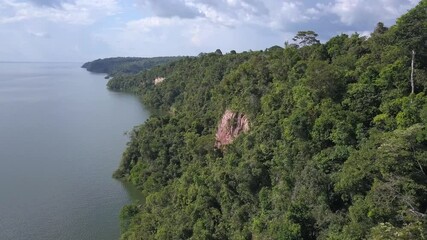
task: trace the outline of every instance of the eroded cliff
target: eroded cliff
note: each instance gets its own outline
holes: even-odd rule
[[[248,117],[241,113],[237,113],[230,110],[226,110],[223,115],[217,129],[215,147],[220,148],[227,145],[232,143],[234,139],[235,139],[241,134],[249,131],[250,127],[249,126],[249,122]]]

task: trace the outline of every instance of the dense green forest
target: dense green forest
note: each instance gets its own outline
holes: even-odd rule
[[[94,61],[85,63],[81,66],[91,72],[100,73],[105,73],[114,76],[118,74],[135,74],[141,71],[147,70],[156,66],[173,62],[178,60],[183,57],[155,57],[151,58],[129,57],[115,57],[117,58],[112,58],[98,59]]]
[[[107,85],[112,89],[134,91],[141,95],[145,104],[156,111],[145,123],[133,129],[120,166],[114,176],[133,183],[145,195],[145,201],[124,207],[121,214],[122,239],[427,239],[427,233],[427,41],[427,0],[422,0],[417,7],[398,19],[396,25],[388,28],[379,22],[370,37],[341,34],[322,44],[317,41],[315,32],[298,32],[293,44],[286,43],[284,47],[275,46],[264,51],[234,52],[223,54],[219,51],[177,61],[129,76],[117,76]],[[250,130],[237,137],[232,144],[215,148],[215,135],[223,113],[227,110],[242,114],[249,120]],[[411,88],[412,51],[414,51],[413,93]]]

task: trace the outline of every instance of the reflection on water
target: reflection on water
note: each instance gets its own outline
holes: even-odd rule
[[[145,200],[142,194],[136,187],[129,183],[124,181],[120,181],[123,187],[127,192],[128,196],[134,201],[138,201],[139,203],[143,203]]]

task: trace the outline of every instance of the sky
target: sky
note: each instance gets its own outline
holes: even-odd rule
[[[357,32],[362,35],[369,35],[380,20],[387,26],[394,24],[397,18],[416,5],[421,0],[321,0],[317,1],[307,0],[0,0],[0,61],[49,61],[83,62],[105,57],[128,56],[150,57],[157,56],[197,55],[202,52],[212,52],[220,48],[223,53],[234,50],[238,52],[250,50],[262,50],[275,45],[283,46],[285,41],[292,42],[292,37],[300,30],[313,30],[319,34],[319,39],[323,42],[336,35],[343,33],[350,34]]]

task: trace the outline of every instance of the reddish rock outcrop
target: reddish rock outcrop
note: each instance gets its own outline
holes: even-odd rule
[[[216,140],[215,147],[220,148],[224,146],[232,143],[234,139],[238,137],[242,133],[249,132],[249,120],[244,114],[238,113],[233,112],[229,110],[226,110],[222,117],[221,121],[220,121],[216,135]]]
[[[163,82],[165,79],[164,77],[156,77],[158,78],[154,79],[154,84],[157,85]]]

